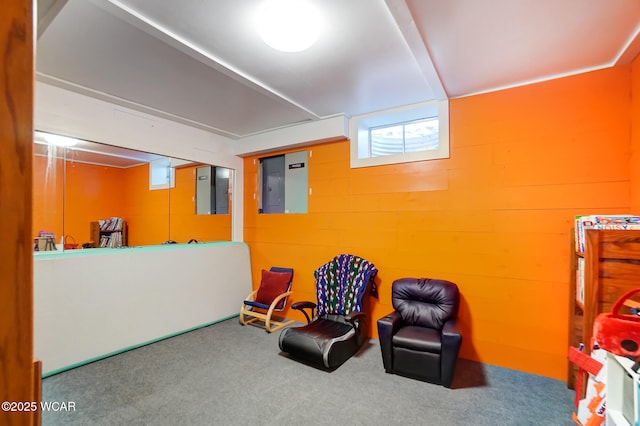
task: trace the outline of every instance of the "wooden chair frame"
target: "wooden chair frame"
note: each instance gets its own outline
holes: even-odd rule
[[[292,294],[292,292],[288,291],[275,298],[266,313],[259,312],[253,309],[261,309],[246,305],[242,305],[240,312],[240,323],[243,325],[247,325],[255,322],[259,320],[263,321],[267,332],[271,333],[295,322],[295,320],[281,319],[274,319],[272,315],[276,307],[281,300]],[[254,290],[245,300],[254,300],[258,290]],[[245,316],[253,317],[248,320]]]
[[[265,330],[270,333],[278,330],[288,325],[292,324],[296,321],[283,318],[274,318],[272,313],[283,311],[286,306],[286,300],[281,309],[277,309],[278,304],[284,299],[292,294],[290,282],[288,291],[281,294],[276,297],[271,304],[268,309],[242,304],[239,316],[239,320],[242,325],[246,325],[254,323],[257,321],[263,321]],[[255,299],[258,289],[256,289],[249,294],[245,299],[245,301],[255,301]],[[281,270],[281,268],[273,268],[270,270],[275,271]]]

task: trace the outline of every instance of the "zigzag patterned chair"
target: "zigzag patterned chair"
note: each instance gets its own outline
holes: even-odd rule
[[[308,323],[300,327],[290,327],[282,331],[279,337],[279,348],[293,358],[322,368],[335,369],[341,365],[358,351],[368,338],[366,314],[363,310],[363,297],[378,271],[372,263],[360,257],[348,254],[342,254],[335,257],[315,271],[317,302],[304,301],[293,303],[291,307],[304,313]],[[304,310],[309,308],[311,316]],[[313,314],[317,307],[317,314]]]

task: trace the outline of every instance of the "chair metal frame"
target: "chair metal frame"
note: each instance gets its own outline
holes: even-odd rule
[[[241,307],[239,318],[240,323],[243,325],[253,324],[257,321],[263,321],[265,330],[271,333],[295,322],[295,320],[290,320],[286,318],[273,318],[274,312],[282,312],[287,306],[287,299],[292,293],[291,288],[293,280],[293,268],[271,267],[270,272],[291,272],[291,277],[286,292],[282,293],[276,297],[270,305],[255,303],[255,298],[259,289],[252,291],[245,299]],[[282,307],[278,308],[279,303],[282,303]],[[257,311],[253,309],[259,309],[262,311]],[[248,320],[246,317],[250,317]]]

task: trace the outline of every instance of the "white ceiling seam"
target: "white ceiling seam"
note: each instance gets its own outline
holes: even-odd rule
[[[264,94],[287,102],[305,112],[311,117],[317,119],[321,117],[293,100],[273,89],[263,82],[237,68],[194,43],[154,21],[146,17],[132,8],[127,6],[120,1],[116,0],[106,0],[111,4],[134,19],[134,25],[142,30],[189,55],[205,64],[246,85],[251,88],[264,91]],[[101,6],[105,5],[104,1],[94,0],[90,0]],[[110,11],[106,7],[105,10]]]

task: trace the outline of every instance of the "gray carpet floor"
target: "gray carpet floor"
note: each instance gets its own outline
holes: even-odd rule
[[[278,346],[278,332],[270,334],[257,327],[240,325],[235,318],[47,377],[43,381],[43,401],[72,402],[76,410],[42,412],[42,425],[377,425],[571,425],[573,392],[567,389],[565,382],[461,359],[458,364],[452,389],[383,372],[378,340],[373,339],[354,357],[330,373],[296,362],[280,352]]]

